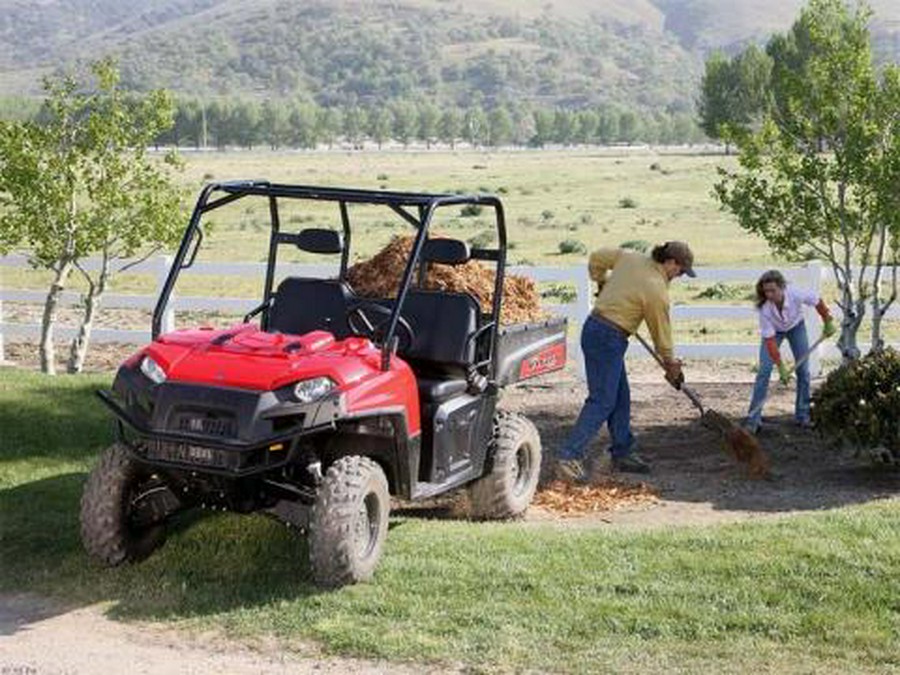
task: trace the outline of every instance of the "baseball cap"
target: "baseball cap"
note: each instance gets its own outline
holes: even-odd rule
[[[697,276],[693,269],[694,256],[687,243],[679,241],[670,241],[665,243],[664,248],[663,255],[665,259],[673,258],[683,269],[685,274],[692,278]]]

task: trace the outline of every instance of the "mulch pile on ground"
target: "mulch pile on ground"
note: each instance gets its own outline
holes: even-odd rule
[[[411,236],[395,238],[372,259],[355,264],[348,271],[347,278],[355,293],[364,297],[394,297],[415,239]],[[476,261],[470,261],[462,265],[454,266],[431,264],[424,288],[469,293],[477,300],[483,311],[490,312],[495,278],[494,271]],[[503,302],[501,309],[501,323],[510,324],[537,321],[546,317],[540,306],[540,298],[534,281],[526,277],[507,274],[504,281]]]
[[[645,483],[625,483],[610,478],[597,483],[586,485],[578,485],[562,481],[554,481],[539,489],[534,498],[533,504],[559,515],[566,517],[580,516],[592,513],[614,510],[618,508],[658,502],[659,498],[658,490]]]

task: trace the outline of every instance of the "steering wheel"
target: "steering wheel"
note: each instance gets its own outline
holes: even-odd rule
[[[352,305],[348,309],[346,315],[347,324],[354,335],[362,336],[377,341],[384,337],[384,333],[390,320],[392,313],[391,309],[374,301],[363,300]],[[416,335],[408,321],[402,315],[398,317],[397,327],[401,329],[398,335],[400,346],[403,350],[407,350],[414,344]],[[373,323],[366,314],[367,311],[385,317]],[[356,324],[357,320],[363,325]]]

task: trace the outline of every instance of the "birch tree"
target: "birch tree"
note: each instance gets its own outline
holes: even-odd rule
[[[42,371],[55,374],[54,330],[61,295],[75,274],[82,278],[86,287],[77,334],[71,345],[67,369],[71,372],[81,371],[99,307],[114,275],[135,263],[123,263],[123,258],[145,259],[165,246],[176,243],[181,226],[179,193],[173,182],[172,169],[179,165],[173,153],[159,159],[150,157],[147,150],[155,138],[174,124],[174,105],[170,96],[161,90],[138,96],[128,95],[118,87],[118,68],[109,58],[92,64],[90,81],[81,83],[71,76],[45,80],[45,106],[36,121],[0,123],[0,251],[24,250],[35,268],[48,270],[53,274],[44,305],[39,349]],[[98,257],[100,262],[95,270],[84,263],[88,257]]]

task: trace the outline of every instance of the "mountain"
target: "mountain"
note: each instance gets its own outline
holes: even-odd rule
[[[425,99],[463,106],[475,101],[488,106],[496,102],[573,107],[608,104],[670,111],[691,110],[705,55],[716,47],[731,50],[790,26],[803,2],[799,0],[431,0],[36,0],[0,0],[0,95],[40,94],[40,75],[112,52],[119,58],[124,82],[134,88],[168,87],[182,94],[268,97],[290,95],[326,105],[371,104],[397,99]],[[889,59],[900,53],[900,4],[894,0],[875,0],[874,42]]]

